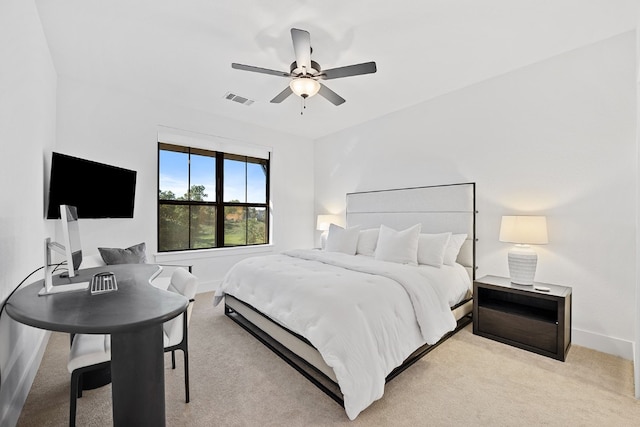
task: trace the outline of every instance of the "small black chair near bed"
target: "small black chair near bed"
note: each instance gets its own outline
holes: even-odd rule
[[[188,358],[188,327],[190,320],[193,307],[194,298],[198,287],[198,281],[196,277],[186,270],[179,268],[174,271],[171,277],[171,281],[167,290],[180,294],[188,298],[189,302],[186,313],[164,323],[163,327],[164,331],[164,352],[171,352],[172,365],[172,369],[176,369],[175,356],[175,350],[182,350],[184,359],[185,381],[185,400],[188,404],[190,400],[189,389]]]
[[[73,338],[67,367],[71,374],[70,389],[70,407],[69,426],[75,426],[76,406],[76,399],[82,396],[82,375],[86,372],[108,368],[110,364],[111,356],[110,335],[98,334],[76,334]],[[184,296],[190,301],[185,313],[163,324],[164,339],[164,352],[171,352],[172,369],[175,369],[175,350],[182,350],[184,357],[185,400],[188,404],[190,400],[189,389],[188,346],[188,326],[198,285],[198,278],[183,268],[178,268],[172,273],[170,283],[167,290]]]

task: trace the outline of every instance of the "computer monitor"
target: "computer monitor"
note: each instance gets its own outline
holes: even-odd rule
[[[74,277],[82,262],[82,252],[79,227],[78,222],[78,215],[76,207],[67,205],[60,205],[63,244],[53,241],[49,237],[45,239],[44,251],[45,271],[44,277],[45,281],[43,290],[40,291],[40,295],[45,295],[56,293],[87,289],[88,282],[73,283],[53,285],[53,272],[55,267],[52,263],[52,250],[62,255],[66,261],[68,272],[65,276],[70,278]]]
[[[82,251],[78,221],[77,207],[66,205],[60,205],[61,219],[63,234],[63,243],[65,250],[65,256],[67,263],[69,277],[75,277],[75,271],[79,269],[82,261]]]

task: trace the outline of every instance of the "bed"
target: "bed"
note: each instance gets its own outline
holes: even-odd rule
[[[475,183],[445,185],[352,193],[346,196],[346,228],[332,226],[325,250],[294,250],[272,255],[248,258],[236,264],[228,273],[213,297],[215,306],[224,300],[226,315],[252,334],[342,406],[350,419],[355,419],[361,411],[384,394],[384,385],[471,321],[472,303],[471,289],[475,273]]]

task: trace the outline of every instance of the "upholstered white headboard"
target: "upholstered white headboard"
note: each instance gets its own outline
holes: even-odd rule
[[[463,233],[467,234],[467,239],[461,249],[457,262],[465,266],[472,280],[475,278],[475,213],[475,183],[464,183],[444,185],[348,193],[346,199],[346,216],[347,226],[361,225],[363,229],[377,227],[383,224],[399,231],[419,223],[423,233],[451,232],[455,234]]]

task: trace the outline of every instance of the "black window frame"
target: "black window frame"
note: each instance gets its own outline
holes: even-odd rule
[[[266,159],[225,152],[185,146],[159,141],[157,155],[157,247],[158,253],[183,252],[224,248],[261,246],[270,244],[270,156]],[[191,154],[210,156],[215,159],[215,201],[174,200],[160,199],[160,151],[169,151],[180,152],[188,154],[188,191],[191,192]],[[204,248],[160,249],[160,217],[162,205],[199,206],[214,206],[216,211],[215,226],[215,246]],[[263,165],[266,175],[265,186],[265,193],[266,199],[264,203],[248,202],[224,202],[224,159],[240,160],[249,163],[255,163]],[[265,211],[265,243],[225,244],[224,237],[225,207],[245,207],[245,216],[249,208],[259,208]],[[189,235],[189,247],[191,243],[191,215],[188,215],[189,221],[188,229]],[[247,183],[245,178],[245,196]],[[245,243],[249,237],[245,235]],[[247,226],[245,233],[249,234]]]

